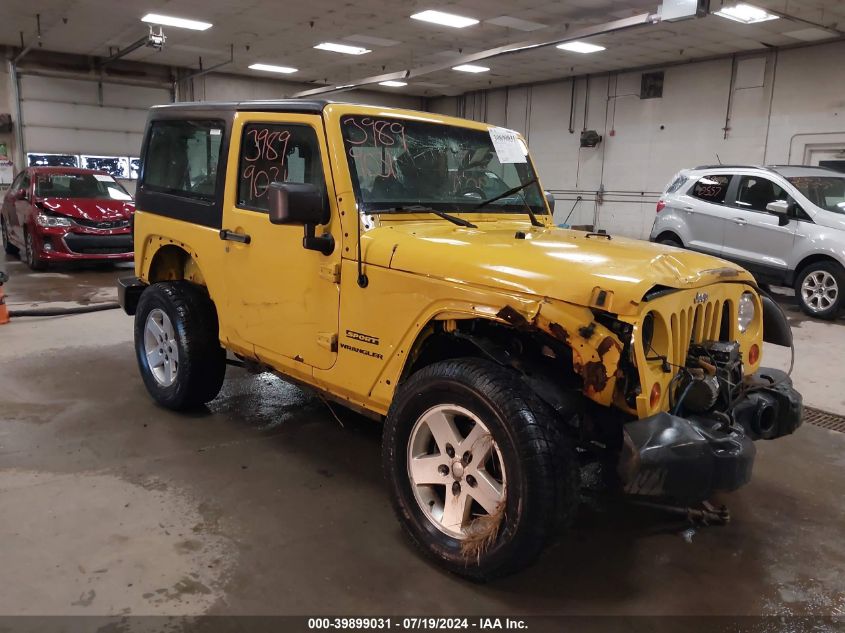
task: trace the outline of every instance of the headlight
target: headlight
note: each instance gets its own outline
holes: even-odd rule
[[[744,292],[739,299],[737,318],[738,327],[740,332],[745,332],[755,317],[755,304],[754,295],[749,292]]]
[[[36,222],[39,226],[47,228],[62,227],[70,227],[71,223],[69,219],[65,217],[48,215],[43,213],[36,214]]]

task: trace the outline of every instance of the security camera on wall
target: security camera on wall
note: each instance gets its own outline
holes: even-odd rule
[[[585,130],[581,132],[580,139],[580,148],[589,148],[596,147],[602,140],[602,136],[598,134],[596,130]]]

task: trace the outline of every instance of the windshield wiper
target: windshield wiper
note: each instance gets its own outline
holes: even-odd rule
[[[422,212],[434,214],[441,218],[460,226],[470,228],[477,228],[476,225],[462,218],[454,216],[445,212],[421,205],[406,205],[402,206],[398,206],[387,209],[380,209],[364,212],[373,215],[384,213],[413,213]]]
[[[472,207],[472,210],[476,210],[499,200],[520,192],[529,186],[537,183],[537,178],[533,178],[523,183],[491,198],[478,203]],[[523,200],[527,213],[529,216],[532,226],[539,227],[544,226],[537,218],[530,206],[523,196]]]

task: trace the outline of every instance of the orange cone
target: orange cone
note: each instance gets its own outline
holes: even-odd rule
[[[8,323],[10,319],[9,316],[9,312],[5,302],[5,295],[3,289],[3,283],[8,280],[8,276],[0,270],[0,325]]]

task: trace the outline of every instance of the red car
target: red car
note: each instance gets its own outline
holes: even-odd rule
[[[4,198],[0,218],[3,245],[7,253],[22,252],[24,261],[34,270],[44,270],[49,263],[83,260],[131,261],[134,257],[130,221],[135,209],[131,195],[111,176],[103,172],[87,169],[56,167],[29,167],[17,175]]]

